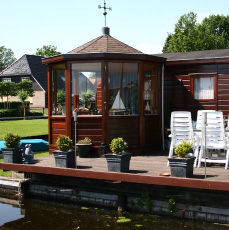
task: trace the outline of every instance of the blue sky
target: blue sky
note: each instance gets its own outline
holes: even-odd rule
[[[101,35],[101,29],[104,25],[103,9],[98,9],[98,5],[103,5],[104,0],[0,0],[1,11],[0,16],[1,25],[0,42],[0,46],[4,46],[13,50],[16,58],[19,58],[25,54],[35,54],[37,48],[41,48],[44,45],[55,45],[60,52],[65,53]],[[115,38],[127,44],[144,52],[153,54],[162,52],[161,51],[168,33],[173,33],[174,27],[181,15],[186,14],[192,11],[198,15],[198,20],[200,23],[203,18],[212,14],[228,15],[229,4],[229,0],[172,0],[157,1],[149,0],[106,0],[107,6],[112,6],[112,11],[108,11],[107,20],[107,24],[110,28],[110,34]]]

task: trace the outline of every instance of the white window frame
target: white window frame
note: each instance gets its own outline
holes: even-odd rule
[[[2,82],[11,82],[11,78],[4,78],[3,77]]]
[[[25,79],[26,80],[30,81],[30,77],[21,77],[21,81],[22,83]]]

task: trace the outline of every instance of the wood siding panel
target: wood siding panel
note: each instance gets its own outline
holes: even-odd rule
[[[102,117],[100,116],[78,116],[77,120],[76,133],[77,140],[81,140],[85,138],[85,137],[89,137],[92,141],[93,146],[100,146],[102,142]],[[73,120],[72,121],[72,136],[73,142],[75,139],[75,124]]]
[[[123,137],[126,142],[130,145],[138,145],[139,143],[139,117],[137,116],[109,116],[109,141],[110,143],[112,139],[118,137]]]
[[[145,119],[145,144],[147,144],[152,145],[152,149],[159,149],[161,146],[161,128],[160,117],[158,116],[146,116]]]

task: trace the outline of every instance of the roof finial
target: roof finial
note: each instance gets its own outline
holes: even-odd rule
[[[110,8],[109,6],[107,9],[105,0],[104,1],[104,7],[101,7],[101,5],[98,5],[99,10],[100,9],[103,8],[104,9],[104,13],[103,14],[105,17],[105,28],[106,26],[106,17],[107,13],[106,10],[112,10],[111,6]]]

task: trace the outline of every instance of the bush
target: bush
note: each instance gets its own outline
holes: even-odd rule
[[[20,136],[16,134],[9,133],[5,135],[3,139],[5,140],[4,144],[5,144],[7,148],[17,148],[19,145],[21,137]]]
[[[58,146],[59,150],[66,152],[71,149],[73,145],[73,141],[67,136],[64,135],[60,135],[57,140],[56,145]]]
[[[10,102],[9,103],[8,101],[9,105],[9,108],[12,109],[18,109],[20,105],[21,107],[22,103],[18,101],[12,101]],[[8,102],[4,102],[0,102],[0,109],[4,109],[4,104],[5,104]],[[30,102],[28,101],[26,101],[26,107],[29,107]]]
[[[125,148],[126,149],[128,147],[126,142],[125,142],[123,138],[117,137],[119,138],[114,138],[109,146],[110,146],[111,151],[116,154],[122,154]]]
[[[25,114],[28,116],[43,116],[43,113],[41,112],[34,111],[30,111]]]
[[[90,144],[91,143],[91,139],[90,139],[87,137],[86,137],[82,140],[80,140],[76,143],[79,144]]]
[[[18,110],[16,109],[1,109],[0,112],[0,117],[16,117],[20,116],[20,114]]]
[[[182,143],[179,144],[175,149],[175,154],[182,158],[184,158],[188,153],[192,153],[193,151],[192,146],[193,148],[193,144],[192,142],[188,142],[184,140],[183,139]]]

